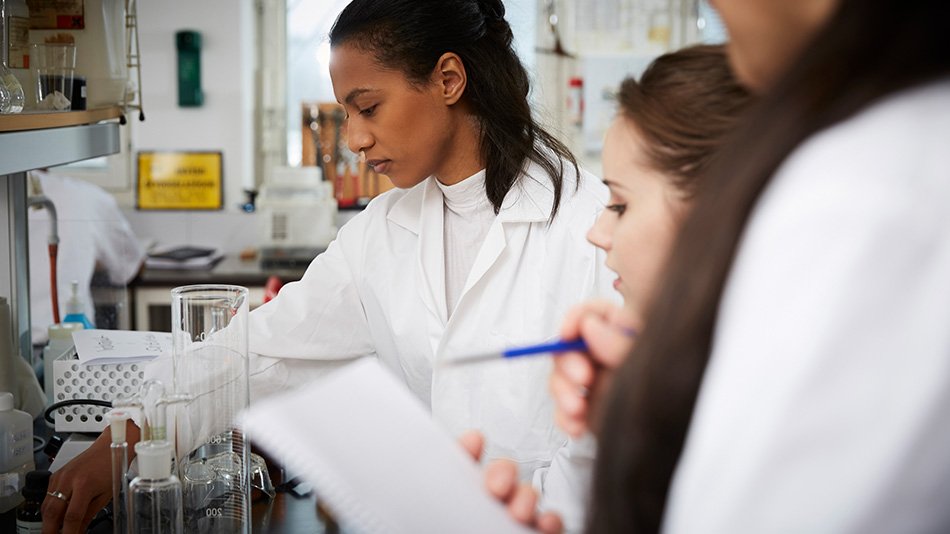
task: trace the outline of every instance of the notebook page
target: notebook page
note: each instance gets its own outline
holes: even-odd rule
[[[439,428],[419,401],[374,359],[364,358],[324,378],[287,393],[265,399],[254,404],[242,419],[245,430],[255,443],[284,462],[314,486],[318,495],[346,526],[362,532],[408,533],[526,533],[527,529],[509,518],[505,508],[486,493],[479,467],[452,438]]]

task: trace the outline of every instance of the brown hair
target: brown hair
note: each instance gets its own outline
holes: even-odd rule
[[[680,457],[710,350],[720,297],[742,233],[750,213],[775,171],[797,146],[812,135],[850,117],[886,95],[950,74],[950,34],[944,26],[950,12],[950,3],[924,0],[842,0],[837,10],[775,87],[750,110],[736,136],[721,150],[710,167],[672,253],[665,280],[647,320],[649,326],[638,339],[635,349],[618,371],[606,403],[588,523],[589,532],[647,533],[659,531],[674,470]]]
[[[715,152],[734,129],[741,112],[750,101],[749,93],[740,85],[731,72],[723,45],[698,45],[660,56],[649,65],[638,81],[631,77],[623,81],[617,96],[621,115],[629,118],[645,142],[647,155],[654,167],[672,179],[675,185],[689,196],[693,194],[698,178],[705,174]]]

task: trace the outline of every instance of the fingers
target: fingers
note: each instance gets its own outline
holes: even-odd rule
[[[458,438],[458,442],[476,462],[480,459],[484,443],[484,437],[476,430],[470,430],[465,432]]]
[[[581,319],[589,315],[593,315],[602,317],[606,319],[610,317],[617,316],[626,320],[626,315],[622,314],[622,310],[618,311],[619,307],[611,301],[604,299],[593,299],[577,305],[570,309],[563,320],[560,334],[563,339],[575,339],[581,336],[580,327]]]
[[[537,501],[537,493],[531,485],[527,483],[518,484],[508,502],[508,509],[509,515],[521,523],[530,525],[534,524]]]
[[[544,534],[561,534],[563,531],[563,524],[559,515],[553,512],[546,512],[539,515],[536,522],[537,529]]]
[[[633,340],[624,330],[609,322],[604,316],[587,315],[581,319],[579,327],[581,335],[587,343],[590,357],[598,364],[611,369],[618,367],[627,356],[633,346]]]
[[[41,505],[41,512],[43,520],[42,531],[43,534],[56,534],[60,532],[60,527],[67,509],[67,501],[48,494]],[[50,488],[50,492],[57,491],[52,489],[54,486],[51,480]]]
[[[508,502],[515,491],[518,483],[518,470],[517,466],[514,462],[507,460],[494,460],[485,469],[485,485],[491,495],[503,502]]]

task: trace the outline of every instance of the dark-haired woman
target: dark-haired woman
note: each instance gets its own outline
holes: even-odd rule
[[[611,293],[611,277],[600,253],[583,238],[607,199],[607,189],[590,175],[579,171],[569,151],[531,119],[528,76],[511,46],[513,37],[500,0],[354,0],[343,11],[330,31],[332,81],[336,97],[346,110],[348,146],[399,187],[379,197],[341,229],[336,241],[311,264],[301,281],[284,286],[277,298],[250,314],[250,351],[260,356],[252,360],[252,399],[302,383],[326,369],[327,363],[373,355],[397,375],[451,433],[475,427],[491,435],[487,458],[507,457],[518,461],[523,479],[540,476],[567,438],[555,428],[547,381],[551,363],[542,360],[450,368],[435,365],[446,358],[553,338],[568,307],[583,299]],[[52,478],[49,491],[59,491],[70,500],[47,499],[44,510],[47,521],[57,526],[68,508],[67,533],[78,527],[89,509],[101,508],[111,495],[108,485],[80,488],[77,462]],[[94,454],[108,456],[108,441],[103,437],[84,459],[89,466]]]
[[[865,0],[732,0],[715,2],[730,33],[729,55],[736,74],[763,97],[711,168],[672,253],[666,277],[632,353],[616,371],[604,407],[588,530],[597,533],[791,532],[862,533],[950,532],[950,328],[950,60],[949,3],[935,1]]]

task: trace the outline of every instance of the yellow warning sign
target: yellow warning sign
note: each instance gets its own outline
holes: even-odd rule
[[[223,204],[222,174],[222,152],[138,152],[137,208],[147,210],[214,210],[221,209]]]

